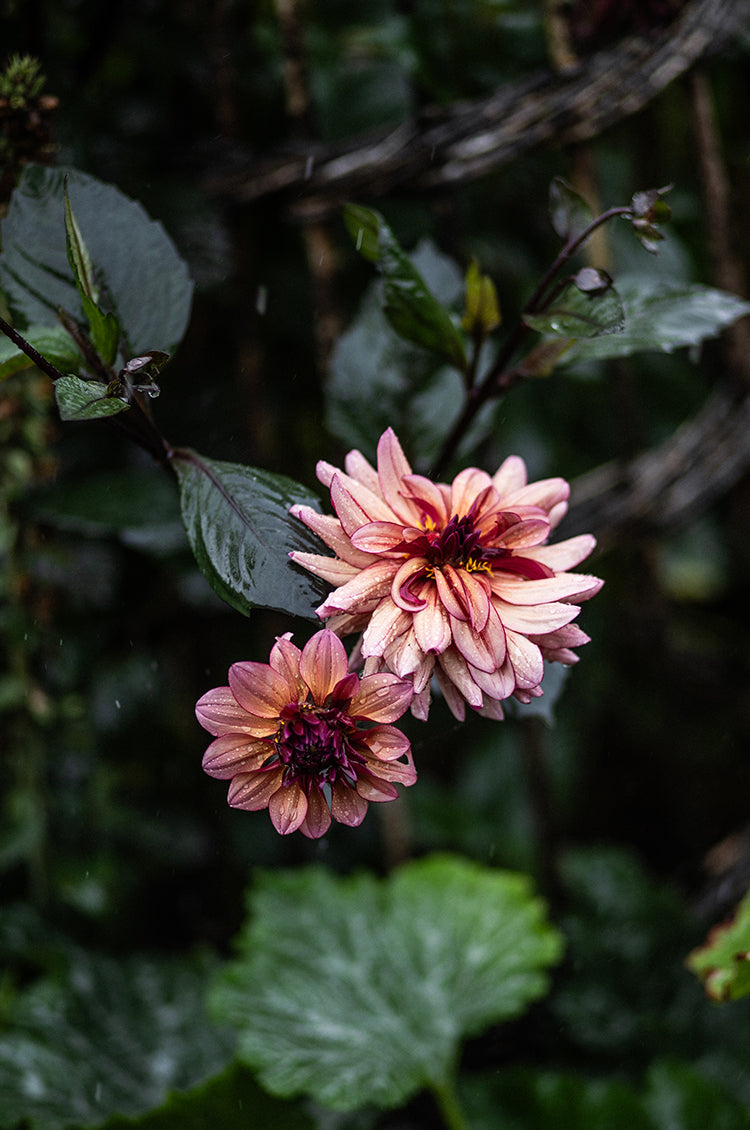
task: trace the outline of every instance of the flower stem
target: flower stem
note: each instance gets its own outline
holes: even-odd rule
[[[445,1127],[449,1130],[469,1130],[469,1125],[458,1101],[454,1081],[452,1078],[440,1083],[431,1083],[430,1088],[441,1114]]]

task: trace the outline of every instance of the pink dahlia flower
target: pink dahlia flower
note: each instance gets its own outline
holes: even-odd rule
[[[466,468],[447,486],[413,473],[392,430],[388,429],[379,440],[377,470],[355,449],[345,458],[346,474],[323,461],[317,465],[318,479],[330,489],[335,518],[298,505],[291,510],[334,551],[334,557],[294,552],[294,561],[335,586],[318,613],[338,635],[362,632],[360,647],[366,671],[387,670],[414,682],[413,714],[426,718],[433,671],[454,716],[463,720],[466,703],[489,717],[503,718],[501,701],[512,695],[524,703],[541,694],[545,658],[570,665],[578,660],[572,649],[589,639],[573,622],[579,611],[577,603],[594,595],[603,583],[595,577],[568,572],[592,552],[595,538],[586,534],[548,546],[547,537],[566,512],[570,485],[560,477],[529,484],[523,459],[508,457],[493,477],[477,468]]]
[[[413,692],[412,684],[389,673],[374,673],[361,678],[349,672],[345,647],[333,632],[325,628],[312,637],[301,651],[292,642],[289,634],[276,640],[267,663],[237,662],[229,670],[229,686],[209,690],[196,705],[197,721],[216,738],[204,753],[203,769],[212,776],[230,780],[228,801],[231,806],[255,811],[268,807],[273,826],[283,835],[298,830],[310,838],[318,838],[328,830],[332,819],[354,827],[363,821],[369,801],[390,801],[399,795],[393,781],[412,786],[416,779],[409,740],[390,724],[408,709]]]

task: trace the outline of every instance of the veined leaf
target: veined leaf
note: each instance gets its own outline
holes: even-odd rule
[[[113,1114],[136,1115],[161,1105],[171,1090],[190,1088],[226,1066],[231,1058],[231,1036],[209,1022],[202,999],[208,970],[206,962],[174,962],[133,959],[121,962],[80,951],[75,955],[63,980],[46,978],[17,996],[10,1025],[0,1036],[0,1126],[14,1125],[23,1120],[34,1130],[62,1130],[66,1127],[94,1127]]]
[[[270,607],[312,619],[315,606],[321,602],[328,588],[321,582],[292,564],[289,551],[298,550],[320,553],[320,543],[302,523],[288,513],[293,504],[316,505],[316,500],[302,486],[289,478],[235,463],[211,460],[192,451],[177,450],[171,460],[179,479],[183,520],[193,552],[200,568],[215,591],[234,608],[247,615],[255,606]]]
[[[548,988],[546,969],[561,956],[561,938],[546,921],[543,907],[525,876],[486,868],[458,857],[443,855],[408,863],[383,882],[367,874],[340,880],[318,867],[261,876],[251,891],[248,922],[239,939],[240,955],[220,976],[211,997],[217,1017],[239,1028],[238,1056],[258,1071],[261,1083],[272,1093],[287,1096],[308,1093],[325,1105],[346,1111],[370,1103],[394,1107],[426,1085],[442,1086],[451,1076],[461,1040],[493,1023],[518,1015]]]
[[[77,225],[85,235],[85,248],[100,297],[97,302],[103,314],[111,313],[121,325],[132,356],[158,347],[172,353],[185,332],[190,311],[192,288],[187,269],[161,224],[150,219],[142,207],[116,189],[78,171],[30,165],[25,168],[1,226],[0,281],[15,323],[20,328],[33,324],[55,326],[60,306],[82,322],[84,313],[68,255],[64,202],[66,182]],[[82,251],[78,248],[79,269],[86,269]]]
[[[549,208],[552,227],[564,243],[582,234],[595,218],[592,210],[580,193],[561,177],[554,177],[550,185],[549,196]]]
[[[445,307],[436,299],[380,214],[372,210],[348,204],[344,212],[345,221],[359,251],[368,259],[376,262],[384,280],[384,311],[390,323],[401,337],[437,354],[460,371],[465,371],[467,362],[462,338]]]
[[[107,395],[107,386],[97,381],[87,381],[73,375],[67,374],[55,381],[55,395],[61,419],[65,421],[97,419],[108,417],[128,409],[130,404],[120,398]]]
[[[44,357],[63,372],[73,369],[81,362],[81,356],[70,335],[59,325],[53,326],[32,326],[23,333],[24,338]],[[16,372],[32,367],[34,362],[8,338],[0,333],[0,381]]]
[[[578,339],[583,338],[597,338],[601,336],[621,333],[625,325],[625,313],[618,292],[611,286],[589,289],[572,280],[543,312],[524,315],[524,322],[531,328],[540,332],[558,337]],[[601,272],[591,272],[593,276]]]

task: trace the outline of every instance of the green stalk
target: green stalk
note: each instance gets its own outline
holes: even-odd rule
[[[437,1103],[445,1126],[449,1130],[469,1130],[469,1125],[458,1101],[454,1079],[450,1078],[440,1083],[434,1082],[430,1084],[430,1089]]]

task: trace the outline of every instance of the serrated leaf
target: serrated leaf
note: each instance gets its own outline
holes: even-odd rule
[[[190,313],[192,286],[186,266],[160,223],[150,219],[142,207],[115,188],[73,169],[30,165],[25,168],[2,224],[2,253],[0,257],[0,286],[5,292],[15,325],[55,325],[59,306],[82,322],[84,314],[67,254],[64,209],[65,178],[78,225],[85,234],[86,245],[101,297],[101,308],[111,312],[121,325],[132,355],[158,347],[172,352],[183,336]]]
[[[61,419],[65,421],[76,421],[105,418],[116,414],[129,408],[129,404],[120,398],[107,395],[107,386],[97,381],[87,381],[70,374],[59,378],[54,383],[56,400]]]
[[[76,368],[81,361],[81,356],[70,335],[59,325],[49,327],[35,325],[24,331],[23,336],[37,351],[58,369],[64,372]],[[34,362],[9,339],[0,333],[0,381],[16,372],[32,367]]]
[[[435,297],[381,215],[375,211],[350,205],[345,210],[345,220],[363,257],[376,262],[383,277],[384,287],[384,311],[391,325],[401,337],[437,354],[460,371],[465,371],[467,363],[462,339],[447,310]]]
[[[231,1058],[231,1036],[208,1021],[202,997],[209,966],[204,962],[160,961],[134,958],[121,962],[81,951],[76,953],[63,980],[45,978],[15,998],[14,1024],[0,1035],[0,1125],[13,1125],[24,1118],[32,1130],[62,1130],[66,1127],[93,1127],[115,1114],[136,1115],[161,1105],[171,1090],[191,1087],[225,1067]]]
[[[750,892],[741,902],[730,920],[713,928],[702,946],[692,951],[687,960],[687,965],[701,980],[709,997],[719,1001],[735,1000],[750,994]]]
[[[288,1096],[306,1093],[334,1109],[354,1109],[368,1103],[394,1107],[427,1084],[442,1086],[452,1072],[461,1040],[493,1023],[516,1016],[547,990],[547,967],[561,956],[560,936],[546,921],[542,902],[534,896],[526,876],[493,870],[454,856],[440,855],[407,864],[382,882],[367,874],[340,880],[319,867],[261,876],[250,895],[248,923],[239,939],[239,957],[220,975],[211,997],[217,1016],[239,1028],[238,1056],[258,1071],[261,1082],[271,1093]]]
[[[286,477],[234,463],[212,460],[191,451],[177,450],[171,461],[179,480],[183,520],[192,549],[200,568],[215,591],[234,608],[247,615],[254,606],[269,607],[312,619],[327,590],[327,586],[290,562],[289,551],[296,550],[320,553],[320,543],[301,522],[288,513],[294,504],[316,505],[316,500],[301,485]]]
[[[524,321],[529,327],[542,333],[564,338],[593,338],[621,333],[625,324],[625,312],[618,292],[612,286],[605,289],[581,289],[572,279],[544,312],[524,315]],[[593,272],[599,276],[603,272]]]
[[[580,193],[561,177],[554,177],[550,185],[549,196],[549,209],[552,226],[557,235],[565,242],[582,234],[594,219],[594,213]]]
[[[565,366],[626,356],[643,351],[672,351],[678,348],[697,344],[720,333],[724,328],[750,312],[750,303],[726,292],[698,284],[672,284],[651,280],[647,276],[637,275],[618,279],[618,289],[625,311],[625,325],[622,332],[614,336],[575,341],[561,362]]]

